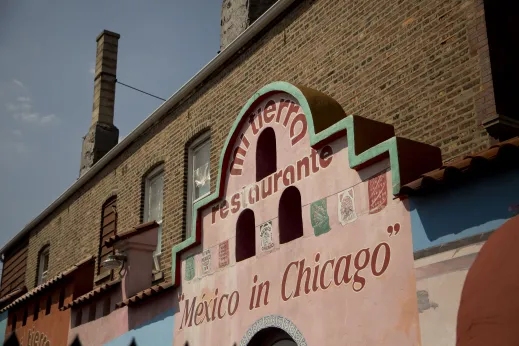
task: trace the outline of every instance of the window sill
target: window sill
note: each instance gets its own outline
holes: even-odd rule
[[[497,116],[485,119],[482,123],[483,126],[491,136],[501,141],[509,139],[519,135],[519,121],[513,118],[501,115],[495,115]]]
[[[152,273],[152,283],[155,284],[158,282],[163,280],[164,278],[164,273],[162,271],[158,271],[154,270]]]

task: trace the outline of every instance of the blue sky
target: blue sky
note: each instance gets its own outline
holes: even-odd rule
[[[93,71],[96,49],[95,37],[104,29],[120,33],[117,77],[120,81],[167,99],[218,53],[219,45],[221,0],[158,1],[104,0],[75,1],[1,0],[0,5],[0,236],[0,247],[8,241],[74,182],[78,177],[82,139],[90,124],[93,96]],[[123,138],[160,105],[160,101],[117,84],[115,107],[115,123]]]

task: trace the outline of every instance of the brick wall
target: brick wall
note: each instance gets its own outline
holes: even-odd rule
[[[300,2],[224,68],[211,77],[181,104],[170,110],[167,115],[32,232],[28,254],[26,283],[29,288],[35,284],[38,251],[45,244],[50,243],[50,276],[55,275],[89,254],[97,255],[102,204],[115,192],[118,196],[118,231],[123,231],[138,224],[141,216],[141,184],[143,175],[159,162],[164,161],[165,174],[162,266],[167,279],[170,275],[172,245],[181,241],[184,222],[185,145],[204,129],[210,129],[212,138],[211,161],[212,191],[220,151],[230,128],[240,109],[254,92],[266,84],[278,79],[303,85],[325,92],[339,101],[348,114],[357,114],[394,125],[398,135],[442,147],[445,160],[489,146],[488,134],[479,126],[478,109],[488,110],[493,101],[487,71],[488,60],[482,0],[450,1],[414,0],[387,1],[375,0],[315,0]]]

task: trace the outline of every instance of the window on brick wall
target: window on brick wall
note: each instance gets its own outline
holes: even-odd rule
[[[496,106],[498,114],[514,118],[519,119],[516,85],[519,75],[519,53],[517,49],[519,41],[519,2],[512,0],[485,0],[484,2],[488,39]],[[478,33],[480,36],[484,32]]]
[[[37,285],[40,285],[46,282],[48,278],[49,259],[50,253],[50,248],[49,246],[45,246],[40,252],[39,256],[38,267]]]
[[[161,165],[153,170],[153,171],[146,176],[145,181],[144,214],[143,221],[146,222],[156,221],[159,225],[157,248],[153,253],[154,261],[154,270],[160,270],[160,262],[162,239],[163,208],[164,173],[163,166]]]
[[[191,235],[193,206],[196,202],[210,193],[210,137],[208,133],[195,140],[189,147],[188,150],[188,173],[187,194],[186,223],[186,236],[188,239]]]
[[[104,203],[102,207],[101,224],[100,236],[99,241],[98,264],[97,273],[98,275],[110,272],[110,270],[108,270],[102,266],[102,262],[107,259],[108,256],[114,254],[113,246],[108,247],[104,245],[104,242],[112,236],[117,234],[117,196],[112,196]]]

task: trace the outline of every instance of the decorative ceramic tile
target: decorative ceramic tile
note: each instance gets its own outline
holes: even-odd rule
[[[274,246],[274,244],[272,234],[272,221],[268,221],[260,226],[261,249],[261,251],[266,251],[271,250]]]
[[[338,212],[339,222],[343,225],[350,223],[356,220],[357,216],[355,211],[354,192],[353,187],[338,194]]]
[[[240,342],[240,346],[244,346],[248,345],[252,338],[259,332],[265,329],[274,327],[282,330],[289,334],[291,338],[295,341],[297,346],[307,346],[307,342],[302,334],[292,321],[284,317],[277,315],[272,315],[263,317],[255,322],[247,331]]]
[[[378,212],[382,210],[387,204],[387,194],[388,196],[387,187],[387,181],[386,174],[384,173],[374,177],[368,181],[369,210],[369,214],[373,214]]]
[[[222,268],[228,265],[229,265],[230,260],[229,259],[229,240],[225,240],[225,241],[219,244],[219,267]]]
[[[191,256],[187,258],[185,262],[185,280],[188,281],[192,280],[195,276],[195,263],[194,256]]]
[[[314,228],[314,234],[317,236],[326,233],[331,230],[329,223],[329,218],[327,208],[327,203],[326,198],[313,202],[310,207],[310,214],[312,227]]]
[[[207,249],[203,251],[201,259],[202,273],[204,275],[208,274],[211,270],[211,250],[209,249]]]

